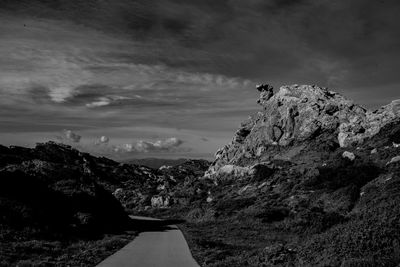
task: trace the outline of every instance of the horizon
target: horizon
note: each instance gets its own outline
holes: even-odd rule
[[[258,96],[255,84],[269,83],[276,89],[285,84],[313,84],[333,90],[372,110],[400,98],[398,70],[400,66],[400,20],[399,16],[400,4],[394,0],[340,1],[335,2],[302,0],[200,1],[163,0],[151,2],[143,0],[85,1],[2,0],[0,6],[0,136],[2,145],[34,146],[36,142],[56,141],[98,156],[104,156],[119,160],[157,157],[162,159],[195,158],[212,159],[215,152],[229,142],[242,121],[261,109],[256,103]]]

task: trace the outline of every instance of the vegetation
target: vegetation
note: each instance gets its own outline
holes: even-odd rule
[[[59,150],[56,157],[50,158],[26,156],[22,160],[15,155],[32,153],[10,151],[0,147],[3,162],[8,161],[0,171],[0,240],[0,257],[2,265],[67,265],[76,266],[93,264],[124,245],[135,233],[123,234],[126,229],[145,230],[149,225],[135,225],[128,219],[124,209],[139,214],[156,217],[182,219],[186,223],[180,224],[196,260],[203,266],[397,266],[400,261],[400,161],[391,161],[399,152],[400,123],[396,121],[382,128],[379,134],[364,141],[360,146],[344,149],[337,144],[336,133],[332,132],[321,133],[318,137],[303,142],[301,151],[290,159],[270,159],[267,166],[258,165],[254,173],[239,177],[225,173],[224,179],[213,179],[201,177],[208,165],[206,161],[190,161],[168,168],[153,170],[143,167],[123,165],[104,159],[93,158],[86,155],[69,158],[71,152],[62,154]],[[151,207],[152,196],[162,196],[170,200],[168,204]],[[283,155],[288,148],[275,146],[270,149]],[[354,154],[354,159],[343,156],[345,152]],[[37,151],[35,155],[49,155],[50,150],[42,154]],[[122,205],[112,196],[111,191],[121,201]],[[124,193],[117,195],[115,189]]]
[[[321,142],[317,145],[308,144],[303,152],[289,163],[278,162],[274,172],[257,179],[253,177],[224,179],[217,187],[211,181],[203,180],[203,186],[212,192],[212,201],[208,203],[202,199],[193,200],[189,207],[178,207],[152,211],[153,216],[180,216],[187,221],[181,227],[189,243],[195,258],[203,266],[397,266],[400,262],[400,207],[400,162],[386,164],[400,152],[392,143],[400,137],[400,122],[385,126],[377,136],[365,141],[361,146],[349,149],[355,155],[355,159],[351,160],[342,156],[344,149]],[[333,147],[331,150],[319,149],[326,146]],[[328,138],[323,139],[330,142]]]

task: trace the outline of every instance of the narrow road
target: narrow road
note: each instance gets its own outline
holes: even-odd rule
[[[97,267],[180,267],[200,267],[193,258],[186,241],[182,233],[176,225],[169,225],[163,229],[142,232],[130,243],[117,252],[98,264]],[[130,216],[135,220],[141,221],[141,223],[160,221],[156,219],[136,216]]]

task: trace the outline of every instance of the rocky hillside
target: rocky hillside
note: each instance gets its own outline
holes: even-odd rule
[[[126,217],[123,210],[139,211],[152,207],[167,207],[175,203],[185,201],[186,197],[175,195],[175,191],[181,189],[186,181],[202,176],[209,166],[209,162],[202,160],[187,160],[174,166],[163,166],[158,169],[152,169],[148,167],[131,164],[119,163],[106,158],[100,158],[81,152],[66,145],[50,142],[42,144],[37,144],[36,148],[8,147],[0,146],[0,171],[3,194],[11,196],[19,195],[30,204],[30,199],[40,199],[40,194],[36,193],[36,188],[40,192],[47,190],[49,194],[60,194],[60,201],[69,202],[76,206],[67,209],[75,214],[66,214],[66,210],[60,209],[63,216],[53,216],[60,218],[67,216],[77,217],[86,215],[90,217],[96,214],[116,225],[121,225],[119,218]],[[54,205],[54,209],[61,206],[61,202],[48,201],[52,196],[43,195],[42,203],[37,204],[41,206]],[[110,203],[102,203],[104,197]],[[91,207],[84,207],[86,202]],[[62,199],[65,195],[67,199]],[[42,212],[44,216],[47,212]]]
[[[185,194],[176,194],[176,190],[185,190],[185,181],[201,176],[210,164],[202,160],[187,161],[175,167],[164,166],[158,170],[136,165],[119,163],[109,159],[95,157],[72,148],[66,145],[49,142],[42,144],[37,144],[35,148],[11,147],[0,146],[0,266],[24,265],[29,266],[92,266],[133,239],[132,234],[125,234],[124,230],[137,231],[151,227],[157,227],[161,229],[162,225],[145,225],[132,221],[128,216],[128,212],[137,212],[153,207],[167,207],[175,203],[182,202],[191,197],[190,190]]]
[[[336,93],[324,88],[303,85],[283,86],[276,93],[269,85],[262,85],[257,88],[261,94],[258,102],[263,109],[242,124],[231,142],[216,153],[216,158],[203,178],[209,194],[186,214],[189,223],[186,230],[196,258],[205,266],[399,266],[400,257],[400,101],[395,101],[375,111],[369,111]]]
[[[189,160],[187,159],[182,159],[184,158],[176,159],[172,159],[152,158],[142,158],[140,159],[132,159],[124,161],[125,163],[130,164],[144,166],[154,169],[157,169],[163,166],[173,166],[181,164]]]
[[[52,143],[38,144],[34,149],[19,147],[8,147],[0,146],[0,266],[92,266],[122,247],[131,240],[137,229],[137,225],[133,224],[120,202],[112,195],[111,190],[122,182],[127,176],[118,163],[106,159],[96,158],[63,145]],[[133,230],[130,234],[123,232],[127,229]],[[121,175],[112,175],[113,170]]]
[[[81,153],[68,147],[51,143],[39,144],[33,149],[18,147],[0,147],[0,208],[2,216],[0,223],[10,225],[14,227],[37,227],[43,230],[50,229],[59,230],[63,233],[80,232],[84,233],[95,232],[112,231],[126,227],[129,220],[127,215],[120,204],[106,188],[110,188],[117,181],[113,181],[111,176],[97,175],[98,170],[111,163],[104,159],[96,159],[86,154]],[[96,164],[97,168],[92,170],[92,164]],[[105,179],[100,181],[100,177]]]
[[[244,122],[236,133],[231,143],[216,152],[216,158],[206,175],[211,178],[221,172],[238,172],[245,171],[241,167],[273,160],[289,160],[299,156],[309,143],[321,144],[320,139],[325,143],[330,140],[330,146],[347,147],[355,147],[362,144],[364,140],[375,135],[386,125],[398,120],[400,115],[400,100],[394,101],[388,105],[374,111],[369,111],[338,94],[325,88],[315,86],[301,85],[283,86],[275,94],[272,87],[268,85],[261,85],[256,88],[260,91],[260,99],[256,102],[262,106],[262,110]],[[321,150],[317,144],[316,150]]]
[[[183,216],[188,222],[182,227],[198,262],[204,266],[399,266],[400,257],[400,100],[374,111],[367,110],[333,91],[315,86],[283,86],[276,92],[268,85],[259,85],[261,110],[242,124],[230,143],[218,151],[214,163],[201,160],[189,160],[174,166],[162,166],[157,169],[131,164],[125,164],[83,153],[64,145],[53,143],[38,144],[35,148],[9,147],[0,146],[0,257],[0,264],[13,262],[11,250],[15,252],[23,241],[26,247],[31,246],[32,239],[43,238],[59,240],[68,236],[82,237],[121,230],[130,223],[126,211],[147,213],[153,216]]]

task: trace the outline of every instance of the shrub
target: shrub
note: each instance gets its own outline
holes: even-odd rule
[[[227,199],[224,199],[218,202],[215,207],[217,213],[220,213],[228,215],[232,215],[234,213],[255,203],[256,199],[255,197],[250,197],[248,198]]]
[[[186,219],[190,222],[205,222],[214,221],[215,219],[215,211],[211,209],[210,209],[195,208],[188,212],[187,216],[186,214]]]

